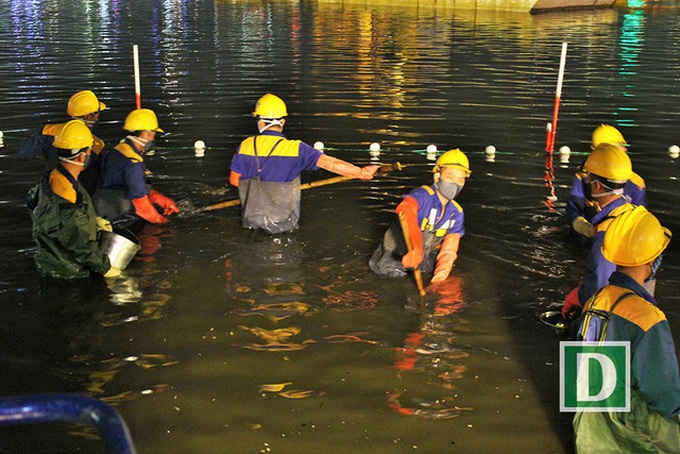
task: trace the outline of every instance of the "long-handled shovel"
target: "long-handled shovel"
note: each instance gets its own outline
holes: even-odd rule
[[[318,187],[337,183],[347,181],[354,179],[354,177],[340,176],[330,178],[306,183],[301,185],[301,190]],[[240,205],[240,199],[235,199],[218,203],[204,207],[197,208],[191,213],[194,214],[221,209],[238,205]],[[385,165],[381,165],[377,172],[386,173],[395,170],[400,170],[404,167],[398,162]]]
[[[403,213],[399,213],[399,219],[408,252],[412,252],[413,246],[411,243],[409,232],[408,225]],[[420,297],[421,304],[426,293],[426,292],[423,286],[421,274],[419,266],[413,267],[413,271]]]

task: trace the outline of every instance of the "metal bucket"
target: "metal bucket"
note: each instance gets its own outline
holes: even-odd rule
[[[111,232],[103,231],[99,232],[99,246],[108,256],[112,266],[121,270],[125,269],[139,250],[141,249],[140,242],[133,233],[126,229],[118,230]]]

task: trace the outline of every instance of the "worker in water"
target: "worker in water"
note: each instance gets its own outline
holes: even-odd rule
[[[595,206],[588,202],[585,196],[585,173],[580,167],[574,177],[572,186],[566,207],[566,218],[571,227],[572,231],[586,238],[591,238],[596,234],[591,220],[596,213]],[[628,144],[619,130],[610,125],[602,124],[593,131],[592,138],[592,149],[603,143],[615,145],[626,152]],[[638,174],[634,172],[623,188],[623,196],[629,202],[635,205],[647,206],[646,186],[644,181]]]
[[[620,215],[612,221],[604,236],[602,251],[605,258],[616,265],[616,270],[611,276],[608,284],[586,303],[579,337],[586,342],[625,342],[629,345],[630,411],[598,411],[576,412],[573,423],[577,452],[680,452],[680,375],[674,342],[666,316],[657,306],[657,302],[642,285],[659,265],[662,253],[671,240],[671,232],[662,226],[656,217],[641,206]]]
[[[253,115],[256,120],[259,135],[251,136],[242,141],[231,163],[230,183],[238,188],[242,209],[242,221],[245,228],[262,229],[271,234],[287,232],[297,229],[300,215],[300,173],[304,170],[314,170],[321,168],[340,175],[367,180],[373,177],[379,166],[371,165],[361,168],[339,159],[329,156],[299,140],[289,140],[282,133],[286,122],[287,108],[283,100],[272,94],[266,94],[257,101]]]
[[[98,217],[89,195],[78,182],[78,178],[82,171],[87,168],[90,160],[93,137],[87,125],[79,120],[71,120],[56,130],[52,144],[58,156],[58,165],[42,178],[41,182],[30,191],[27,200],[33,223],[33,238],[37,245],[35,260],[37,268],[41,275],[61,279],[71,279],[87,277],[92,272],[102,274],[106,277],[117,277],[121,271],[112,267],[106,254],[99,248],[97,240],[97,230],[111,231],[111,224]]]
[[[62,127],[63,123],[45,125],[41,131],[24,140],[20,145],[17,154],[20,159],[33,159],[41,155],[45,158],[47,171],[53,169],[59,162],[58,152],[53,145],[54,137],[57,130]],[[101,112],[107,109],[106,105],[98,99],[96,95],[90,90],[85,90],[73,94],[68,101],[66,112],[73,119],[82,120],[93,132],[98,125]],[[99,156],[105,145],[101,139],[93,135],[93,142],[89,168],[80,174],[80,182],[89,193],[93,194],[96,189],[97,181],[99,174]]]
[[[126,138],[112,149],[106,151],[102,159],[101,186],[93,197],[95,205],[101,216],[116,224],[128,225],[142,219],[154,224],[169,223],[168,215],[180,212],[175,202],[158,191],[150,188],[146,181],[147,170],[143,157],[144,153],[154,148],[156,134],[164,131],[159,127],[156,115],[151,109],[136,109],[129,113],[125,120],[123,129],[129,132]]]
[[[444,153],[437,159],[434,169],[434,184],[430,186],[425,185],[411,191],[396,208],[396,213],[405,219],[412,249],[408,252],[401,224],[396,221],[389,227],[382,242],[369,260],[369,265],[372,271],[381,276],[398,277],[405,277],[408,269],[419,268],[425,272],[434,272],[431,282],[436,283],[443,281],[449,276],[457,256],[460,240],[465,233],[463,208],[453,199],[459,194],[471,172],[468,158],[460,149],[453,149]]]
[[[623,195],[624,188],[632,174],[632,165],[629,157],[619,146],[604,143],[597,146],[589,155],[582,167],[585,174],[585,196],[588,203],[593,205],[596,212],[592,219],[595,232],[586,263],[586,272],[581,284],[566,295],[562,313],[565,319],[574,320],[580,315],[583,304],[598,290],[606,285],[610,276],[615,269],[615,265],[609,261],[602,255],[601,248],[605,233],[612,220],[624,213],[633,209],[634,205],[627,202]]]

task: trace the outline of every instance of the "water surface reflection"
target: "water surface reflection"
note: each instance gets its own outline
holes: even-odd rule
[[[346,2],[103,2],[66,6],[63,0],[1,2],[0,43],[0,123],[5,139],[0,151],[1,305],[2,370],[0,388],[4,395],[51,391],[79,392],[115,404],[128,423],[140,452],[359,452],[408,451],[443,452],[536,451],[571,451],[570,415],[558,413],[558,336],[535,316],[554,305],[581,277],[586,248],[569,242],[561,216],[575,167],[588,151],[591,129],[600,123],[616,124],[629,142],[635,170],[647,180],[651,209],[674,231],[679,232],[677,163],[666,152],[676,142],[678,45],[674,39],[680,25],[673,2],[657,2],[646,8],[534,15]],[[122,119],[134,105],[131,44],[140,45],[143,106],[155,109],[166,132],[150,162],[155,187],[192,208],[238,197],[226,184],[229,161],[238,142],[255,129],[250,115],[256,98],[272,90],[288,102],[287,134],[311,143],[324,141],[327,153],[360,164],[401,161],[405,169],[367,182],[349,182],[303,191],[301,229],[292,235],[251,237],[241,227],[238,207],[210,212],[191,212],[160,228],[149,226],[138,233],[144,248],[119,280],[108,283],[98,278],[66,285],[40,279],[34,269],[30,221],[22,200],[43,169],[43,162],[14,159],[20,140],[46,123],[65,120],[65,103],[74,90],[93,89],[108,106],[97,134],[113,145],[120,137]],[[441,286],[430,288],[421,306],[413,280],[383,280],[370,273],[366,262],[390,223],[402,195],[432,179],[425,149],[431,143],[443,150],[459,147],[469,155],[473,173],[459,201],[466,211],[466,232],[452,277]],[[66,451],[98,452],[96,435],[81,427],[27,434],[19,429],[0,429],[0,450],[32,453],[47,445]],[[571,146],[571,163],[550,163],[544,157],[545,125],[552,111],[560,45],[566,39],[569,49],[556,147]],[[657,293],[678,340],[680,253],[672,244],[659,275]],[[199,138],[208,145],[204,158],[196,158],[192,143]],[[329,176],[320,170],[302,175],[307,182]],[[380,142],[383,153],[371,157],[368,144]],[[488,144],[498,149],[492,161],[484,157]]]

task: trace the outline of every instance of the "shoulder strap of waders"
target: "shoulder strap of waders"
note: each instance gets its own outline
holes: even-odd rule
[[[604,323],[602,331],[598,339],[598,342],[603,342],[606,340],[606,336],[611,316],[618,304],[627,298],[636,295],[636,293],[632,291],[628,291],[619,296],[612,305],[610,310],[605,310],[589,308],[584,312],[584,318],[581,330],[581,338],[584,340],[590,320],[592,316],[602,319]],[[590,300],[592,307],[592,304],[602,290],[601,288]]]
[[[259,156],[257,150],[257,136],[255,136],[253,140],[253,145],[257,168],[257,173],[256,178],[259,179],[259,175],[263,167],[267,160],[271,155],[279,144],[285,139],[281,137],[272,147],[267,155],[265,156],[261,167],[259,160]]]

